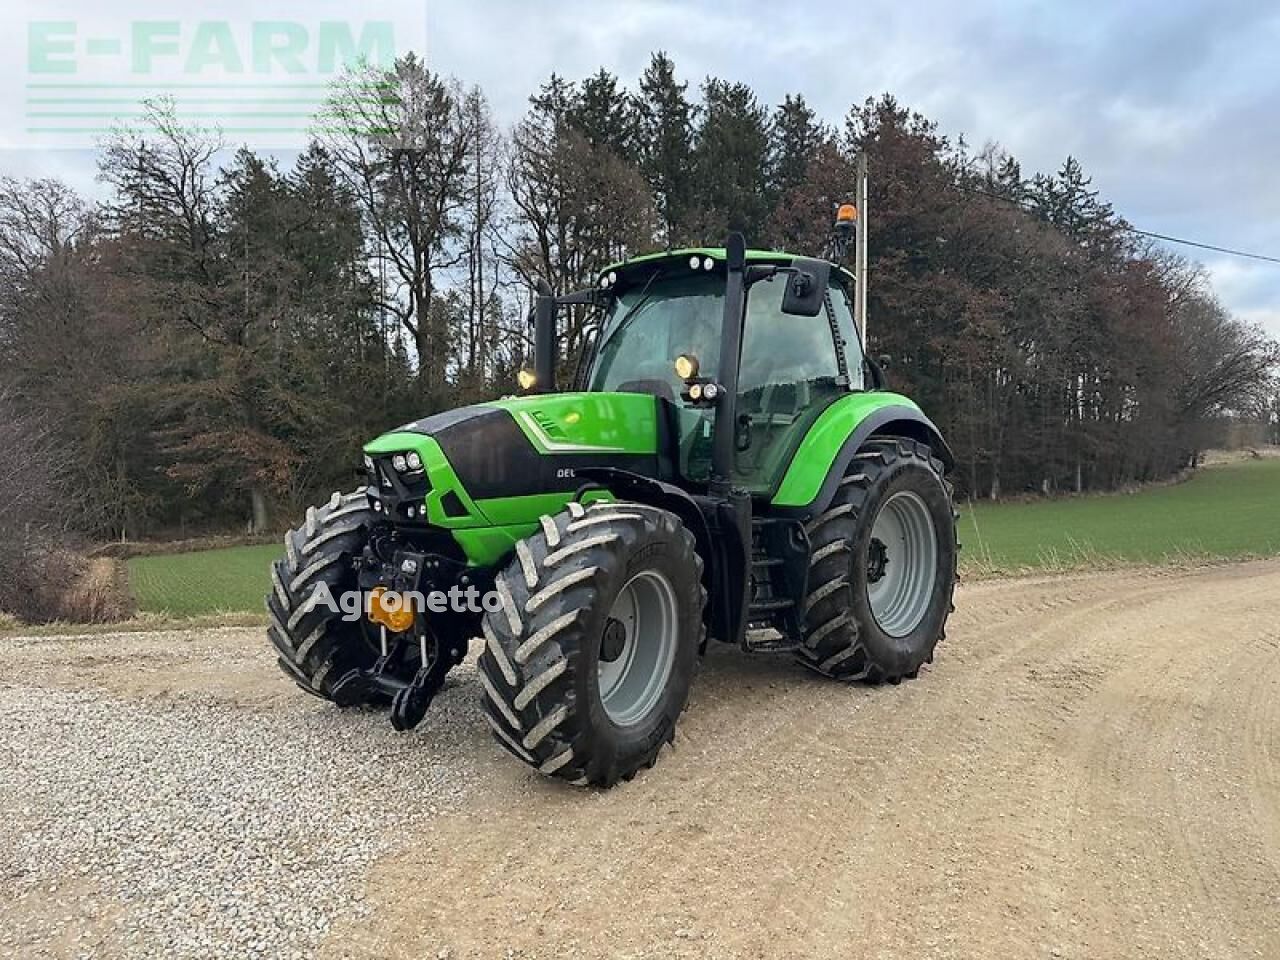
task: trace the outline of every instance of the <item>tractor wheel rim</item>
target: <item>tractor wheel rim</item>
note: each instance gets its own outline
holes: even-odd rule
[[[872,541],[879,556],[875,565],[869,565],[867,592],[872,613],[880,629],[889,636],[899,638],[907,636],[918,627],[928,612],[937,578],[938,540],[931,513],[922,498],[914,492],[902,491],[890,497],[882,506],[873,524]]]
[[[606,619],[613,619],[621,623],[625,635],[620,654],[611,661],[599,660],[598,678],[601,701],[610,720],[619,727],[630,727],[644,722],[661,699],[673,667],[677,644],[677,620],[675,592],[667,577],[655,571],[644,571],[632,577],[621,589]]]

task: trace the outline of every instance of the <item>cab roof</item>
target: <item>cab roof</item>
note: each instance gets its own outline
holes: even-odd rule
[[[611,272],[625,272],[632,267],[644,265],[654,265],[666,261],[676,262],[689,260],[694,257],[709,258],[719,265],[726,261],[726,250],[722,247],[690,247],[655,252],[639,255],[607,266],[599,272],[599,277],[604,278]],[[760,263],[788,263],[800,255],[781,251],[750,249],[745,252],[746,261]],[[846,268],[832,263],[833,273],[848,283],[854,283],[854,274]]]

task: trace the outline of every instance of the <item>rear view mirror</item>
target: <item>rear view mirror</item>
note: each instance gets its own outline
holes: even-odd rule
[[[781,308],[784,314],[797,316],[816,317],[822,312],[829,279],[830,266],[826,261],[796,257],[792,265],[792,272],[788,274],[787,284]]]

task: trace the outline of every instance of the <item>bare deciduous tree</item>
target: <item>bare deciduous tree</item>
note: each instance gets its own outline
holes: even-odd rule
[[[567,119],[574,93],[552,81],[512,134],[506,185],[514,213],[507,231],[507,260],[514,272],[530,286],[543,277],[560,293],[593,285],[595,272],[605,265],[653,247],[658,218],[650,188],[638,168],[604,146],[591,144]],[[577,350],[584,317],[580,310],[568,315],[563,346],[569,356]]]
[[[444,384],[446,350],[445,333],[430,309],[442,272],[466,260],[467,247],[459,242],[472,201],[471,163],[477,127],[467,108],[467,95],[457,83],[434,74],[412,54],[388,70],[367,66],[352,70],[339,82],[319,118],[316,133],[356,197],[370,234],[373,256],[388,268],[380,306],[395,316],[416,345],[420,388],[428,397],[438,395]]]

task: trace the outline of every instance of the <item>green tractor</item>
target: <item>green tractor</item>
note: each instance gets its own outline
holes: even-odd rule
[[[365,487],[309,510],[304,524],[285,536],[286,555],[273,565],[269,632],[283,670],[306,691],[341,705],[388,704],[397,730],[416,726],[475,636],[483,638],[478,667],[485,716],[500,746],[543,773],[576,784],[610,786],[653,764],[686,704],[695,663],[710,639],[757,652],[787,652],[827,678],[897,683],[931,661],[952,606],[957,551],[947,443],[914,402],[886,389],[882,368],[864,354],[854,319],[854,275],[830,261],[750,249],[735,233],[722,248],[688,249],[637,257],[604,269],[597,287],[557,297],[541,283],[534,302],[534,368],[521,374],[522,395],[445,412],[401,426],[364,447]],[[566,390],[556,389],[557,313],[565,307],[599,310]]]

